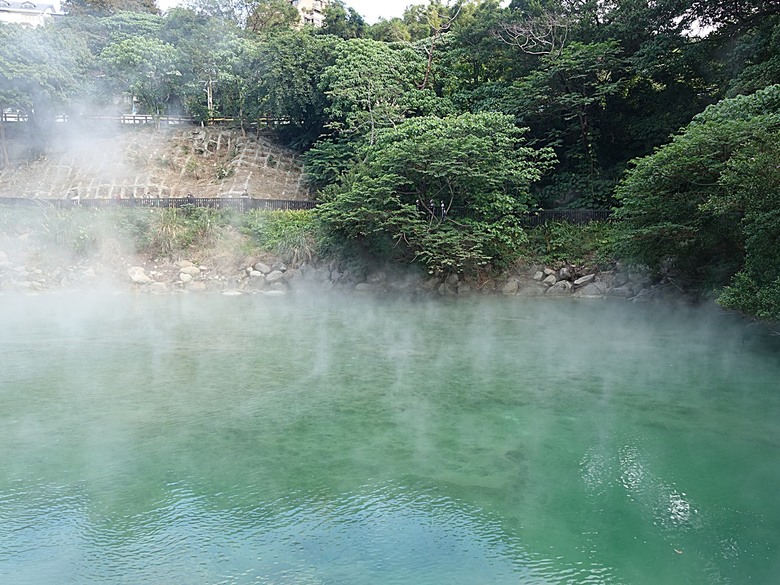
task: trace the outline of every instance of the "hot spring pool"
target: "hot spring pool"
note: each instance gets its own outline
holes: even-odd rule
[[[614,303],[482,298],[456,302],[377,302],[362,298],[68,295],[0,297],[0,582],[12,585],[114,584],[267,584],[398,585],[607,584],[642,585],[777,584],[780,573],[780,345],[764,331],[716,311],[676,311]]]

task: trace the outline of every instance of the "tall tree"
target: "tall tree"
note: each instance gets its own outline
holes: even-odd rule
[[[63,9],[66,14],[71,15],[80,15],[109,16],[123,11],[130,12],[140,12],[152,14],[158,14],[160,12],[155,0],[66,0],[63,4]]]
[[[254,33],[269,33],[275,30],[292,28],[298,21],[300,16],[295,7],[287,0],[258,0],[247,17],[246,28]]]
[[[475,272],[488,265],[501,266],[514,260],[524,236],[514,214],[524,211],[531,202],[530,187],[549,167],[553,154],[548,150],[535,150],[522,145],[522,131],[516,128],[511,117],[488,113],[444,117],[423,117],[410,119],[378,132],[375,146],[367,151],[365,160],[353,168],[340,185],[326,189],[324,204],[317,210],[327,226],[349,241],[396,260],[419,262],[431,272]]]
[[[171,97],[175,92],[182,73],[176,68],[180,58],[177,50],[174,46],[160,40],[141,37],[134,37],[108,46],[99,57],[114,89],[128,92],[137,99],[146,113],[153,115],[157,119],[166,112]]]
[[[623,256],[686,282],[715,288],[731,283],[726,300],[729,305],[765,317],[780,318],[780,281],[776,278],[780,260],[776,244],[780,231],[778,217],[776,146],[780,131],[780,86],[772,86],[753,95],[724,100],[704,111],[669,143],[650,156],[640,159],[617,190],[623,206],[618,212],[624,233],[621,242]]]
[[[176,86],[176,94],[189,113],[201,122],[217,116],[231,117],[241,110],[226,97],[236,93],[233,87],[237,81],[238,68],[237,61],[244,61],[250,50],[244,45],[250,42],[241,39],[239,29],[231,23],[220,19],[211,18],[188,9],[176,8],[169,12],[164,20],[164,27],[160,32],[160,39],[178,48],[179,61],[176,68],[183,74]],[[248,76],[252,69],[250,65],[246,70]]]
[[[346,6],[342,0],[331,0],[324,10],[324,22],[320,32],[336,36],[344,39],[361,38],[365,36],[367,31],[368,26],[364,19],[354,8]]]
[[[433,92],[418,89],[417,84],[424,74],[425,63],[418,53],[409,48],[394,48],[386,44],[366,39],[353,39],[340,46],[334,64],[323,73],[322,86],[331,103],[326,110],[330,118],[329,128],[341,135],[363,135],[373,145],[378,129],[396,125],[409,115],[429,109],[436,98]]]
[[[323,73],[335,62],[338,49],[345,43],[342,39],[329,35],[317,35],[305,30],[295,30],[268,38],[260,45],[261,63],[259,84],[262,97],[262,106],[270,115],[288,119],[289,123],[281,128],[285,140],[295,147],[305,149],[318,139],[327,122],[326,110],[330,102],[321,86]]]
[[[13,25],[0,24],[0,111],[10,108],[23,110],[29,118],[29,153],[33,156],[40,155],[45,151],[47,139],[55,115],[68,112],[74,101],[83,94],[88,84],[88,69],[92,60],[83,40],[68,34],[56,27],[42,27],[30,29]],[[9,161],[3,130],[0,163],[8,165]],[[4,129],[0,120],[0,131]]]

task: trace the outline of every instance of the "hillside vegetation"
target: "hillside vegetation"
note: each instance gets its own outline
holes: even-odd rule
[[[0,25],[0,109],[26,113],[30,132],[27,161],[49,156],[56,144],[51,131],[60,115],[75,120],[90,114],[136,110],[155,118],[176,113],[204,123],[226,119],[250,136],[262,119],[279,120],[277,139],[302,155],[307,184],[323,204],[317,214],[322,240],[336,244],[345,255],[420,266],[433,274],[488,274],[510,267],[529,250],[528,235],[516,219],[539,208],[619,209],[617,259],[643,265],[655,277],[720,298],[725,305],[765,318],[779,318],[775,200],[777,191],[774,85],[780,84],[780,4],[774,0],[511,0],[434,0],[407,9],[403,17],[368,25],[341,1],[330,2],[322,29],[292,27],[297,15],[281,0],[256,0],[238,4],[221,0],[198,0],[162,15],[149,2],[70,0],[67,16],[37,30]],[[267,168],[219,149],[202,167],[185,142],[183,151],[156,159],[150,174],[137,180],[141,188],[243,192],[249,168]],[[84,173],[85,196],[114,194],[115,187]],[[0,124],[0,167],[13,162],[6,125]],[[157,168],[170,174],[158,181]]]

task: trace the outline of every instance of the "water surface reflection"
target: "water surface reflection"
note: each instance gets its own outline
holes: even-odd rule
[[[653,313],[640,307],[493,299],[461,303],[374,303],[364,300],[197,297],[115,297],[86,299],[68,296],[1,299],[0,360],[0,581],[12,583],[546,583],[745,583],[772,583],[780,562],[780,505],[775,494],[780,477],[776,346],[723,315]]]

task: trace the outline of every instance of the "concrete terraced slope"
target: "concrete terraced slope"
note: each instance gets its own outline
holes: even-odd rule
[[[275,144],[264,136],[243,136],[240,132],[221,128],[186,127],[173,130],[134,129],[108,135],[102,132],[93,137],[87,132],[57,137],[47,157],[19,166],[0,170],[0,196],[11,197],[96,199],[101,198],[183,197],[189,192],[198,197],[239,197],[246,194],[253,198],[307,200],[310,194],[302,183],[302,168],[294,153]]]

